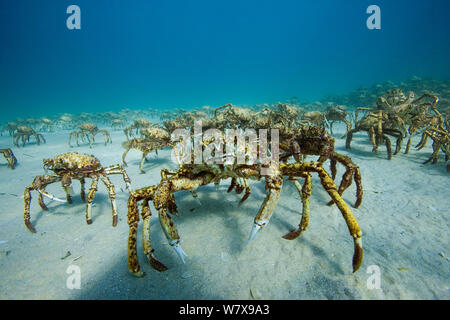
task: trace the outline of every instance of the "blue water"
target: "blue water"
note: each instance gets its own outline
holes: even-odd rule
[[[450,2],[446,0],[419,1],[405,0],[333,0],[295,1],[238,0],[216,1],[84,0],[1,0],[0,5],[0,106],[3,120],[7,118],[49,115],[65,112],[117,111],[126,108],[187,108],[205,105],[217,106],[230,102],[238,105],[281,101],[295,96],[302,100],[316,100],[329,93],[343,93],[356,88],[387,80],[402,81],[414,75],[439,79],[450,77]],[[81,9],[81,30],[67,30],[66,25],[66,7],[76,3]],[[381,30],[368,30],[366,26],[366,7],[376,3],[381,9]]]

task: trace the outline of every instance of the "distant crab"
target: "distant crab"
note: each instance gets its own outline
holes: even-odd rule
[[[7,122],[7,123],[3,128],[3,130],[7,130],[10,136],[13,136],[19,125],[15,122]]]
[[[0,153],[4,156],[8,163],[8,167],[9,167],[12,169],[14,169],[17,162],[17,160],[12,151],[10,148],[2,148],[4,149],[0,149]]]
[[[132,124],[128,127],[124,129],[124,133],[127,139],[128,140],[138,134],[141,129],[149,127],[153,124],[147,120],[142,118],[137,118],[139,119],[135,119]],[[135,133],[132,132],[135,131]]]
[[[351,150],[351,143],[354,133],[361,131],[367,131],[373,147],[373,152],[378,153],[378,147],[384,140],[387,151],[387,156],[389,160],[396,154],[400,151],[403,134],[401,130],[397,128],[394,124],[390,122],[387,114],[381,110],[378,111],[366,113],[361,120],[356,120],[355,128],[354,128],[347,132],[346,141],[346,148]],[[388,134],[396,138],[396,148],[393,154],[392,152],[391,142],[388,136]]]
[[[366,108],[357,108],[355,112],[355,128],[347,132],[346,148],[349,149],[353,134],[360,131],[364,131],[368,132],[373,147],[373,151],[377,153],[378,147],[383,141],[385,142],[389,159],[400,151],[402,141],[408,132],[410,135],[406,149],[408,152],[411,139],[411,135],[419,128],[426,126],[426,121],[431,120],[426,114],[429,108],[434,108],[439,100],[437,96],[427,93],[416,99],[412,91],[406,97],[401,90],[395,89],[388,91],[384,96],[377,98],[377,105],[376,109]],[[392,153],[390,140],[388,135],[395,137],[397,141],[394,153]],[[363,110],[369,111],[358,121],[358,111]]]
[[[301,119],[303,123],[320,127],[324,127],[327,126],[327,121],[326,114],[319,111],[309,111],[305,113],[304,113]]]
[[[429,137],[433,140],[433,152],[429,159],[423,163],[426,164],[432,161],[432,164],[436,164],[438,160],[438,156],[440,149],[444,153],[447,164],[447,171],[450,172],[450,162],[449,164],[450,156],[450,120],[447,114],[445,120],[439,112],[434,105],[433,110],[436,114],[439,120],[439,124],[432,124],[424,130],[421,140],[417,146],[418,150],[422,149],[426,144]]]
[[[79,136],[80,138],[80,135],[82,140],[87,139],[91,148],[93,144],[95,135],[99,132],[103,134],[106,147],[107,143],[112,143],[112,141],[109,132],[105,130],[99,130],[97,126],[98,125],[96,125],[92,123],[84,123],[79,126],[78,127],[79,130],[72,131],[69,136],[69,138],[68,143],[71,148],[71,138],[75,136],[76,140],[77,146],[79,146]]]
[[[24,147],[26,142],[29,142],[30,137],[33,136],[36,140],[37,145],[40,145],[41,140],[45,143],[46,141],[42,134],[38,133],[37,133],[31,128],[27,126],[18,126],[16,132],[13,136],[14,145],[18,147],[19,147],[19,143],[18,142],[20,138],[22,142],[22,147]]]
[[[111,128],[114,129],[121,129],[125,126],[125,122],[121,119],[113,119],[111,122]]]
[[[49,119],[44,117],[40,119],[41,130],[48,132],[52,131],[52,128],[54,124],[52,120]]]
[[[337,162],[344,166],[346,170],[342,177],[338,190],[339,195],[342,195],[345,190],[351,185],[354,179],[356,186],[356,201],[353,207],[357,208],[361,205],[363,197],[363,190],[359,166],[354,163],[350,157],[335,152],[334,147],[334,139],[328,134],[324,128],[313,126],[301,126],[289,132],[292,137],[284,137],[284,141],[280,142],[280,147],[285,153],[280,155],[280,160],[284,161],[293,156],[295,160],[300,163],[304,161],[307,156],[319,156],[318,163],[323,163],[330,159],[330,168],[333,181],[337,174]],[[299,189],[297,183],[296,188]],[[330,206],[333,202],[329,202]]]
[[[166,143],[170,142],[170,133],[158,124],[156,124],[148,127],[142,128],[140,131],[141,136],[145,139],[149,141],[156,142]]]
[[[348,111],[347,113],[346,108],[346,107],[342,105],[338,105],[336,106],[330,107],[326,110],[325,115],[325,116],[329,123],[330,133],[332,136],[333,134],[333,126],[334,122],[341,121],[345,123],[347,127],[347,128],[346,132],[350,131],[352,127],[351,122],[347,120]]]
[[[91,211],[92,203],[94,199],[99,179],[103,182],[108,189],[112,207],[113,220],[112,225],[116,227],[117,221],[117,211],[116,207],[114,186],[107,176],[114,174],[121,174],[126,185],[127,190],[131,192],[130,180],[126,172],[121,165],[117,164],[105,168],[101,166],[100,161],[92,155],[81,154],[74,152],[69,152],[58,155],[53,158],[43,160],[44,169],[53,171],[53,174],[47,174],[35,177],[32,184],[24,189],[24,222],[26,226],[31,232],[36,232],[30,221],[30,213],[31,191],[35,190],[39,192],[39,204],[43,210],[48,210],[43,200],[43,196],[61,202],[72,202],[71,196],[73,192],[71,187],[73,179],[79,180],[81,184],[81,199],[85,202],[85,179],[89,178],[93,180],[87,197],[86,216],[87,225],[92,223]],[[44,189],[49,185],[56,182],[60,182],[66,194],[66,201],[57,198]]]
[[[157,154],[157,150],[164,147],[168,145],[168,144],[164,142],[152,141],[142,138],[133,138],[133,139],[125,141],[122,144],[123,148],[125,148],[125,151],[122,156],[122,159],[124,166],[128,166],[125,160],[126,156],[131,149],[136,149],[142,152],[142,157],[139,165],[139,169],[141,173],[145,174],[145,172],[142,168],[144,161],[147,161],[146,157],[151,151],[155,151]]]

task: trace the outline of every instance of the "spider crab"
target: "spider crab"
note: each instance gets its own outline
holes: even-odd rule
[[[284,161],[267,164],[239,164],[235,161],[230,164],[180,164],[178,171],[161,170],[161,182],[155,186],[144,187],[130,193],[128,204],[128,221],[129,227],[128,250],[128,267],[131,274],[139,277],[144,276],[138,261],[136,244],[139,215],[143,218],[143,250],[153,268],[159,271],[164,271],[168,268],[155,258],[150,239],[150,218],[152,214],[148,203],[152,202],[157,211],[160,223],[167,239],[183,263],[185,254],[180,245],[180,237],[176,227],[169,213],[176,214],[177,210],[174,194],[180,190],[189,190],[195,198],[197,188],[213,183],[217,185],[222,180],[231,179],[235,181],[238,179],[265,180],[265,186],[268,192],[260,209],[255,218],[248,242],[252,241],[260,230],[267,225],[280,197],[284,178],[294,181],[300,178],[305,178],[303,188],[299,189],[303,205],[301,221],[298,228],[287,233],[284,238],[290,240],[297,238],[307,227],[309,220],[309,201],[312,185],[312,173],[317,173],[323,187],[337,206],[342,214],[354,242],[353,273],[359,269],[363,259],[362,233],[358,224],[350,209],[341,196],[332,178],[322,166],[322,162],[318,161],[304,162],[297,156],[297,162],[291,163]],[[318,150],[330,147],[325,142],[315,146],[314,140],[309,140],[314,146],[314,153],[329,154],[326,150]],[[303,141],[301,135],[292,138],[300,147],[309,145]],[[294,146],[292,147],[289,156],[296,155]],[[139,214],[138,202],[142,202],[142,209]]]
[[[346,108],[346,107],[342,105],[336,105],[338,106],[333,106],[328,108],[325,113],[325,116],[329,123],[330,133],[332,136],[333,134],[333,126],[334,122],[341,121],[345,123],[347,127],[347,131],[346,132],[350,131],[352,126],[350,121],[347,120],[348,111],[347,113]]]
[[[125,141],[122,144],[123,148],[125,148],[125,151],[122,156],[122,159],[124,166],[128,166],[125,160],[126,156],[131,149],[136,149],[142,152],[142,157],[139,165],[139,169],[142,174],[145,174],[145,172],[142,168],[144,161],[146,161],[146,157],[153,149],[157,154],[157,150],[165,147],[171,144],[163,141],[150,141],[146,139],[142,138],[133,138],[133,139]]]
[[[132,124],[128,127],[124,129],[124,133],[127,139],[128,140],[133,137],[133,130],[137,131],[136,132],[137,135],[139,131],[144,128],[150,127],[153,125],[148,120],[141,118],[137,118],[139,119],[135,119]]]
[[[106,130],[99,130],[97,126],[98,125],[96,125],[92,123],[84,123],[79,126],[78,127],[79,130],[72,131],[69,136],[69,138],[68,143],[70,147],[72,147],[71,142],[71,138],[75,136],[76,140],[77,146],[79,146],[79,136],[83,140],[83,142],[86,137],[89,143],[89,147],[92,148],[92,145],[94,141],[95,135],[99,132],[103,134],[106,147],[107,143],[112,143],[112,140],[108,131]]]
[[[13,136],[19,125],[15,122],[7,122],[7,123],[2,129],[2,130],[6,130],[8,131],[10,136]]]
[[[309,111],[305,113],[304,113],[301,119],[301,120],[304,124],[317,126],[322,127],[329,126],[326,114],[319,111]]]
[[[0,153],[4,156],[8,163],[8,167],[9,167],[12,169],[14,169],[17,162],[17,160],[12,151],[10,148],[2,148],[4,149],[0,149]]]
[[[330,168],[333,181],[337,173],[337,162],[344,166],[346,170],[342,177],[338,190],[339,195],[342,195],[345,190],[352,184],[354,178],[356,186],[356,201],[353,207],[358,208],[362,202],[363,196],[363,191],[359,166],[354,163],[350,157],[335,152],[334,147],[334,139],[328,135],[325,129],[321,127],[311,126],[301,126],[288,133],[292,136],[291,137],[285,136],[283,139],[286,143],[280,143],[280,147],[285,153],[280,156],[280,160],[286,160],[290,157],[294,157],[297,162],[302,163],[307,155],[319,156],[317,162],[322,164],[329,159],[330,161]],[[299,185],[295,184],[298,190]],[[329,205],[333,204],[332,200]]]
[[[375,109],[367,108],[357,108],[355,114],[355,128],[347,132],[346,148],[351,149],[350,145],[354,133],[361,131],[367,131],[375,153],[378,153],[378,147],[384,140],[386,147],[389,160],[400,151],[403,138],[409,133],[409,137],[406,151],[409,147],[411,140],[411,135],[419,128],[425,126],[424,121],[429,119],[425,115],[429,108],[433,108],[438,102],[437,96],[427,93],[416,99],[414,93],[410,92],[407,97],[400,89],[394,89],[389,91],[384,96],[377,98],[377,105]],[[392,154],[391,142],[388,135],[392,136],[396,138],[396,149]],[[368,111],[361,120],[358,120],[358,111],[363,110]]]
[[[113,130],[117,130],[121,129],[125,126],[125,122],[121,119],[113,119],[111,122],[111,127]]]
[[[18,142],[20,138],[22,142],[22,147],[26,146],[25,145],[25,142],[29,142],[30,136],[34,136],[36,140],[37,145],[40,145],[41,140],[45,143],[46,141],[42,134],[38,133],[35,132],[35,130],[27,126],[18,126],[17,129],[16,133],[13,135],[14,143],[15,146],[19,147],[19,143]]]
[[[432,164],[436,164],[438,160],[438,154],[441,149],[445,155],[445,160],[447,163],[447,171],[450,172],[450,163],[448,163],[450,156],[450,120],[447,114],[445,121],[441,114],[436,108],[434,104],[432,109],[436,114],[438,120],[438,124],[432,124],[423,131],[421,140],[417,146],[418,150],[422,149],[426,144],[429,137],[433,140],[433,152],[430,158],[423,163],[426,164],[432,161]]]
[[[27,228],[32,232],[36,232],[30,221],[30,213],[31,191],[35,190],[39,192],[39,204],[43,210],[48,210],[43,200],[43,196],[59,202],[65,202],[72,203],[71,195],[73,195],[72,186],[72,179],[79,180],[81,185],[81,199],[85,202],[85,179],[89,178],[93,180],[87,197],[86,216],[87,225],[92,223],[91,210],[92,205],[97,189],[99,178],[109,190],[109,195],[112,207],[113,220],[112,225],[116,227],[117,221],[117,212],[115,200],[115,191],[114,186],[107,176],[114,174],[121,174],[126,185],[127,190],[131,192],[130,180],[126,172],[121,165],[113,165],[105,168],[101,166],[100,161],[92,155],[80,154],[76,152],[69,152],[58,155],[53,158],[43,160],[44,169],[53,171],[53,174],[47,174],[35,177],[31,185],[25,188],[24,195],[24,222]],[[66,201],[57,198],[45,190],[48,185],[56,182],[60,182],[66,194]]]

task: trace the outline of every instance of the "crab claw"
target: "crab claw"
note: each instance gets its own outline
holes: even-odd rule
[[[245,244],[246,245],[248,245],[256,236],[258,232],[262,227],[262,226],[256,223],[254,223],[250,234],[248,239]]]
[[[183,250],[180,245],[179,239],[174,241],[170,241],[169,243],[173,248],[176,252],[182,263],[185,264],[184,256],[188,256],[187,255]]]
[[[50,194],[45,193],[39,190],[38,191],[39,193],[48,198],[55,201],[62,202],[66,202],[68,201],[64,200],[57,198]]]

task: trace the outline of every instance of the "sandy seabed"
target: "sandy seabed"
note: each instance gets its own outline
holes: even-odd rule
[[[182,246],[188,257],[183,265],[167,242],[159,223],[156,212],[152,206],[151,237],[156,257],[170,268],[162,274],[151,268],[142,251],[142,222],[138,234],[138,255],[141,267],[147,273],[143,279],[130,276],[127,267],[127,194],[122,178],[117,175],[110,177],[116,188],[119,219],[117,227],[112,227],[111,207],[106,188],[100,183],[94,202],[92,226],[85,223],[85,204],[80,199],[78,181],[74,182],[73,204],[55,202],[45,198],[49,211],[45,212],[38,205],[36,192],[32,193],[31,220],[37,231],[34,235],[23,224],[23,190],[36,176],[44,174],[41,160],[67,151],[94,154],[104,166],[120,163],[123,150],[120,143],[126,139],[122,131],[111,131],[112,145],[104,146],[100,134],[92,150],[86,145],[69,149],[67,142],[69,131],[43,133],[48,143],[37,146],[33,140],[23,148],[13,147],[11,136],[0,136],[0,147],[11,147],[19,162],[15,170],[7,168],[5,159],[0,158],[0,299],[450,299],[449,225],[450,221],[450,181],[441,152],[438,165],[422,164],[431,154],[431,143],[418,152],[412,147],[409,154],[400,153],[387,161],[385,146],[380,146],[378,156],[372,152],[366,133],[355,134],[351,150],[345,150],[345,140],[338,138],[344,133],[344,126],[335,125],[336,151],[349,156],[360,166],[364,191],[363,204],[357,209],[351,208],[363,231],[364,260],[359,271],[352,273],[353,242],[343,218],[336,206],[326,206],[330,196],[322,189],[317,175],[313,176],[310,223],[306,232],[292,242],[281,237],[300,223],[301,200],[293,184],[285,182],[279,203],[269,224],[249,245],[245,246],[254,218],[265,196],[263,182],[251,182],[252,195],[242,206],[237,205],[242,195],[226,192],[230,181],[224,181],[216,191],[213,185],[202,187],[198,190],[201,206],[186,192],[176,193],[176,200],[180,214],[174,218],[182,240]],[[138,169],[141,153],[135,150],[129,151],[127,171],[134,189],[159,183],[161,168],[175,169],[176,165],[170,161],[170,148],[160,150],[158,157],[153,152],[144,166],[147,174],[140,174]],[[81,273],[81,289],[70,289],[66,286],[69,265],[79,266]],[[372,289],[367,283],[372,283],[373,264],[380,269],[380,289]],[[355,202],[355,184],[342,196],[350,206]],[[60,184],[53,184],[46,189],[59,198],[65,198]],[[345,170],[338,164],[338,183]],[[414,137],[413,146],[420,138]],[[88,178],[86,189],[91,185]]]

